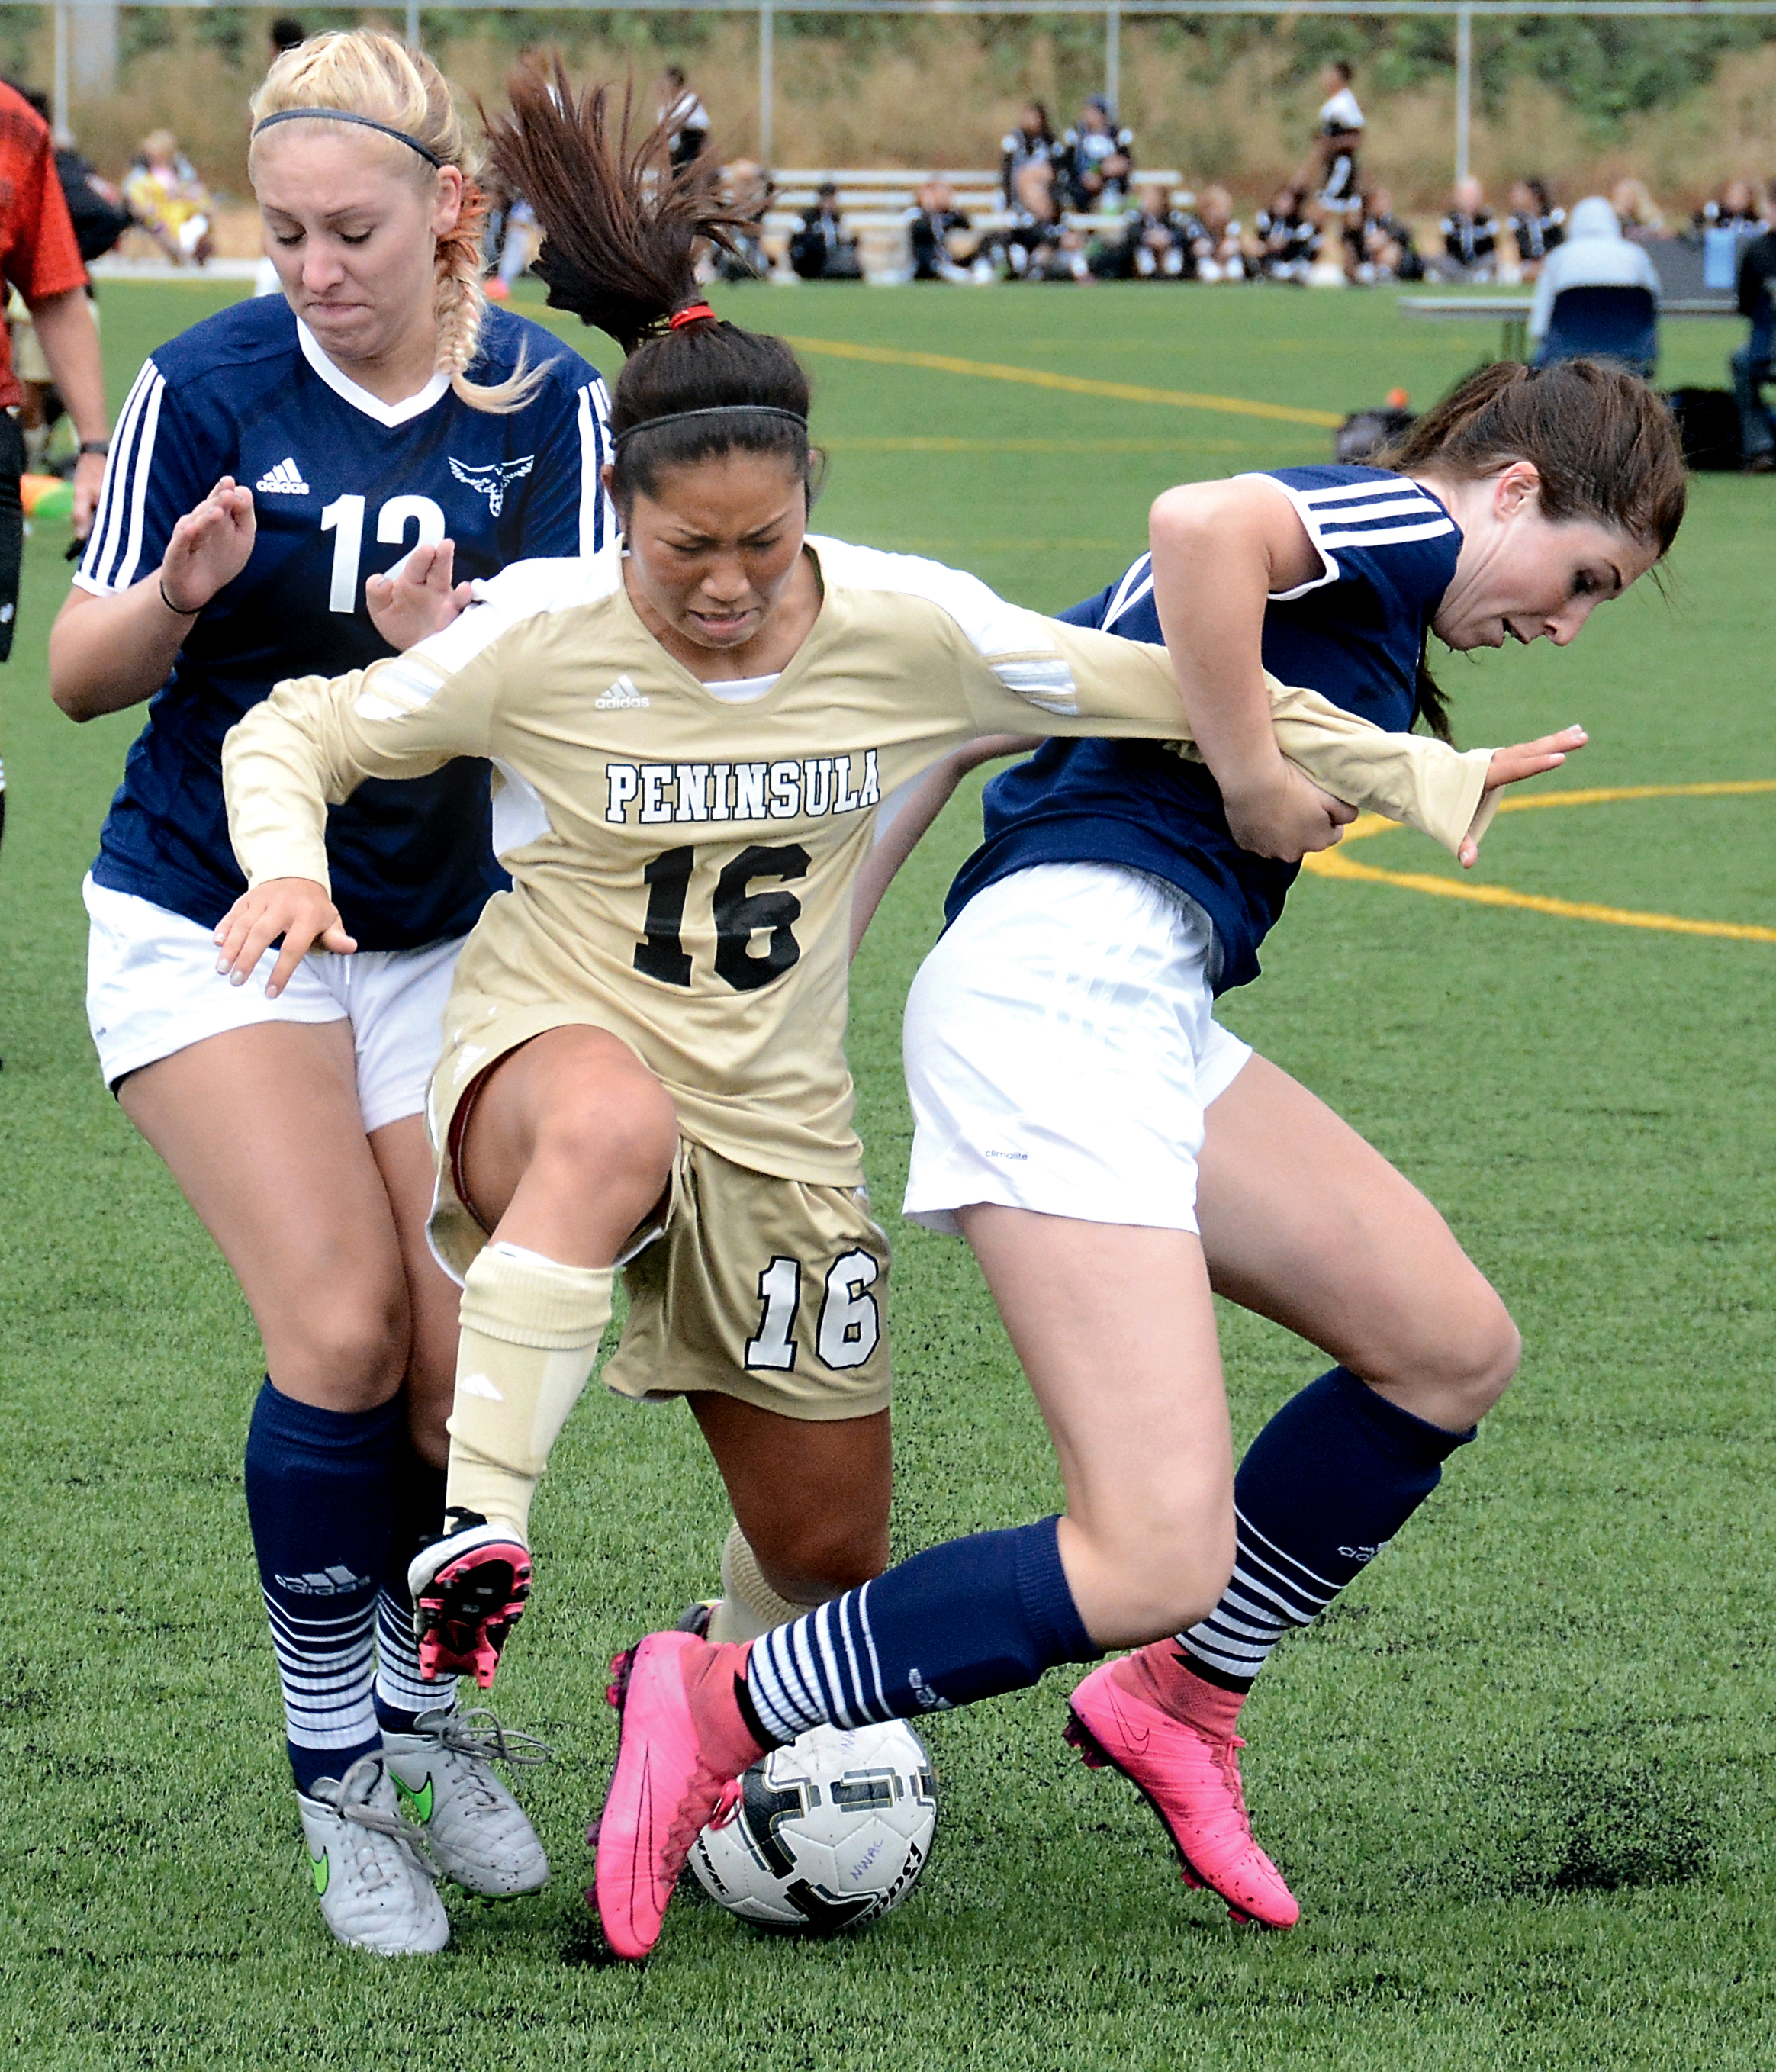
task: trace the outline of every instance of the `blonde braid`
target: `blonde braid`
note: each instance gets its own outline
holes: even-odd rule
[[[325,32],[279,56],[249,105],[253,125],[288,109],[335,108],[401,130],[464,175],[462,205],[455,228],[437,240],[437,366],[461,401],[477,409],[502,414],[524,408],[547,377],[545,367],[528,368],[524,353],[512,374],[498,384],[476,384],[467,375],[479,355],[481,329],[488,308],[481,286],[481,234],[487,205],[475,178],[479,167],[448,83],[430,60],[380,30]],[[393,167],[427,185],[434,170],[397,138],[375,139]],[[341,124],[336,134],[361,138],[376,134]]]

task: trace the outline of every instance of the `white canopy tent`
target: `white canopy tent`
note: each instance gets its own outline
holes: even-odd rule
[[[1454,17],[1456,26],[1454,176],[1465,179],[1468,172],[1472,87],[1473,22],[1477,16],[1527,16],[1625,18],[1776,16],[1776,0],[820,0],[819,6],[779,9],[774,0],[454,0],[453,10],[512,11],[545,7],[549,12],[712,12],[758,14],[760,156],[771,160],[775,80],[775,21],[778,11],[808,14],[958,15],[1102,18],[1104,27],[1105,92],[1113,108],[1120,103],[1120,31],[1124,15],[1203,18],[1252,16]],[[55,35],[54,109],[58,125],[66,125],[69,103],[71,44],[85,21],[105,14],[114,23],[117,10],[111,0],[52,0]],[[416,47],[423,38],[420,0],[405,0],[406,37]],[[158,6],[205,7],[209,0],[149,0]]]

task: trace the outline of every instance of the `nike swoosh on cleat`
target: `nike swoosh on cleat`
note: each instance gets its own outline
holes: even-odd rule
[[[423,1786],[417,1792],[391,1770],[389,1773],[400,1801],[410,1810],[421,1825],[429,1823],[433,1813],[434,1803],[434,1786],[432,1776],[428,1773]]]
[[[330,1864],[327,1852],[324,1848],[320,1856],[310,1858],[312,1877],[317,1896],[324,1897],[330,1882]]]

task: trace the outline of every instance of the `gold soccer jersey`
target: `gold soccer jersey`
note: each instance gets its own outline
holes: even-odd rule
[[[490,901],[459,961],[432,1111],[437,1135],[478,1073],[518,1042],[564,1022],[600,1026],[628,1043],[672,1095],[684,1135],[751,1171],[847,1186],[862,1178],[844,1046],[849,897],[882,801],[968,739],[995,733],[1182,738],[1182,707],[1166,651],[1008,606],[976,579],[924,561],[814,538],[824,602],[804,643],[765,695],[741,705],[719,700],[645,631],[623,586],[618,557],[518,564],[486,586],[484,600],[416,649],[338,679],[286,681],[231,732],[223,756],[232,840],[249,884],[289,875],[326,882],[325,812],[367,777],[415,778],[461,754],[489,758],[500,775],[495,833],[515,889]],[[1337,796],[1416,824],[1453,849],[1477,816],[1488,755],[1377,730],[1311,693],[1272,684],[1275,722],[1283,750]]]

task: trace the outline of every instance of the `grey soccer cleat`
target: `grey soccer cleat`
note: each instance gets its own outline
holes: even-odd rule
[[[415,1828],[401,1819],[395,1784],[380,1754],[360,1757],[339,1780],[320,1779],[310,1793],[296,1793],[312,1879],[327,1924],[340,1942],[386,1955],[438,1953],[450,1942],[449,1921],[436,1889],[436,1875]]]
[[[550,1875],[545,1852],[523,1809],[491,1769],[495,1757],[517,1767],[547,1762],[553,1752],[533,1737],[505,1731],[489,1710],[478,1708],[465,1713],[440,1710],[421,1715],[412,1733],[384,1732],[384,1755],[402,1807],[423,1832],[429,1851],[445,1877],[474,1893],[497,1898],[539,1890]]]

